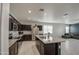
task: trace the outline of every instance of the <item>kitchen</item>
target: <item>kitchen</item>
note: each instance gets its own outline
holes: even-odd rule
[[[67,43],[68,40],[63,38],[62,39],[62,35],[64,35],[66,31],[66,28],[65,30],[67,23],[66,25],[66,21],[62,19],[62,16],[67,17],[68,15],[68,13],[63,10],[64,9],[66,10],[68,11],[69,10],[64,8],[67,8],[65,7],[64,6],[67,6],[71,4],[30,4],[32,3],[28,4],[20,4],[16,3],[14,4],[10,4],[10,8],[9,23],[9,55],[20,55],[18,54],[23,55],[63,55],[62,51],[63,52],[63,50],[61,49],[65,49],[64,50],[66,49],[61,46],[63,45],[64,47],[65,43]],[[37,25],[38,29],[39,27],[39,32],[38,30],[39,34],[38,35],[34,35],[33,30],[34,32],[33,27],[33,25],[34,27],[36,23]],[[56,20],[53,20],[53,16],[52,18],[53,14],[52,11],[53,9],[51,8],[55,8],[54,12],[56,13],[54,15]],[[35,45],[31,47],[30,45],[34,44],[32,45]],[[33,52],[34,50],[35,52],[35,54],[33,54]],[[59,10],[57,7],[60,7],[60,8]],[[63,8],[63,9],[61,9],[62,6]],[[64,52],[65,54],[67,51]],[[57,20],[60,19],[62,20]],[[63,6],[61,5],[65,5]],[[64,42],[64,46],[63,44]],[[32,49],[33,51],[31,51]],[[29,48],[30,47],[32,48]],[[25,51],[22,51],[23,50]]]
[[[12,17],[10,18],[10,26],[9,27],[12,27],[8,29],[10,30],[10,34],[9,35],[10,37],[9,38],[10,40],[9,41],[10,41],[10,48],[9,48],[10,50],[9,51],[10,51],[10,54],[17,54],[18,53],[18,48],[20,47],[18,46],[19,43],[21,45],[22,44],[22,41],[32,41],[32,35],[31,32],[32,32],[31,27],[30,25],[26,25],[26,27],[25,28],[27,28],[26,30],[23,28],[23,25],[18,22],[17,22],[16,23],[12,21],[12,23],[11,23],[11,18],[14,18],[15,19],[13,16],[10,15],[10,17]],[[38,27],[39,28],[39,35],[43,35],[42,31],[43,32],[42,27],[43,25],[40,25]],[[52,26],[50,26],[51,28]],[[52,29],[50,31],[52,31]],[[25,33],[25,31],[27,32]],[[15,47],[13,47],[14,45]],[[45,28],[46,31],[46,28]],[[24,29],[22,30],[22,29]],[[14,36],[12,37],[12,36]],[[14,41],[12,42],[12,41]],[[14,44],[14,43],[16,43]],[[15,49],[13,50],[13,49]],[[16,20],[15,20],[16,21]],[[25,26],[25,25],[24,25]],[[17,28],[18,27],[18,28]],[[22,27],[22,28],[21,27]],[[30,29],[29,28],[30,28]],[[17,46],[18,46],[18,47]],[[13,47],[13,48],[12,48]],[[13,51],[13,52],[12,52]],[[14,52],[15,51],[15,52]],[[17,52],[16,52],[17,51]]]

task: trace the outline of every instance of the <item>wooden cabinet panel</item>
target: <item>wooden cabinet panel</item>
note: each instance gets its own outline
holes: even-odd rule
[[[45,50],[44,51],[46,55],[56,55],[55,50],[57,52],[55,49],[55,44],[49,44],[45,45]]]
[[[40,52],[40,45],[39,40],[36,36],[36,46],[39,52]]]
[[[18,31],[18,25],[20,24],[22,23],[20,23],[11,15],[9,15],[9,31]]]
[[[9,30],[12,31],[13,29],[13,23],[11,18],[9,18]]]
[[[31,31],[31,25],[21,25],[21,30],[24,31]]]
[[[43,55],[44,55],[44,43],[43,45],[41,41],[40,44],[40,54]]]
[[[28,41],[32,40],[32,35],[23,35],[21,39],[21,41]]]
[[[22,25],[20,23],[18,26],[18,31],[22,31]]]
[[[9,46],[9,55],[17,55],[18,53],[18,45],[16,41],[10,48]]]
[[[15,53],[15,55],[18,54],[18,45],[19,44],[15,43],[14,47]]]
[[[24,31],[31,31],[32,29],[31,30],[31,25],[28,25],[22,24],[20,25],[19,26],[19,30]],[[39,30],[42,31],[42,25],[38,25]]]
[[[15,53],[15,49],[14,45],[10,47],[9,50],[9,55],[14,55]]]
[[[36,46],[38,50],[41,55],[60,55],[61,53],[61,48],[58,47],[61,46],[61,43],[57,43],[45,44],[39,39],[36,37]]]
[[[42,25],[38,25],[39,31],[42,31]]]

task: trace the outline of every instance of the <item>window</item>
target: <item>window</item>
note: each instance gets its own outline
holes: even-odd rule
[[[69,26],[67,24],[66,29],[66,33],[69,33]]]
[[[44,34],[51,33],[53,33],[53,26],[51,25],[45,25],[44,24],[43,29]]]

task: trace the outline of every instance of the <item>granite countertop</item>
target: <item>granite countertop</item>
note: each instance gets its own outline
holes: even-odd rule
[[[18,40],[20,39],[9,39],[9,47],[10,47]]]
[[[20,40],[23,35],[19,35],[21,36],[18,38],[17,37],[12,39],[9,39],[9,47],[11,47],[16,41]]]
[[[52,38],[54,37],[50,36],[49,35],[49,39],[48,37],[44,35],[45,36],[41,35],[37,35],[35,36],[45,44],[58,43],[60,43],[65,41],[67,40],[59,37]]]

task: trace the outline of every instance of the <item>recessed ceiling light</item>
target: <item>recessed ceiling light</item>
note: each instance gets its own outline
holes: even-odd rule
[[[29,10],[28,9],[28,13],[31,13],[33,11]]]
[[[48,15],[46,14],[48,13],[44,13],[44,16]]]

